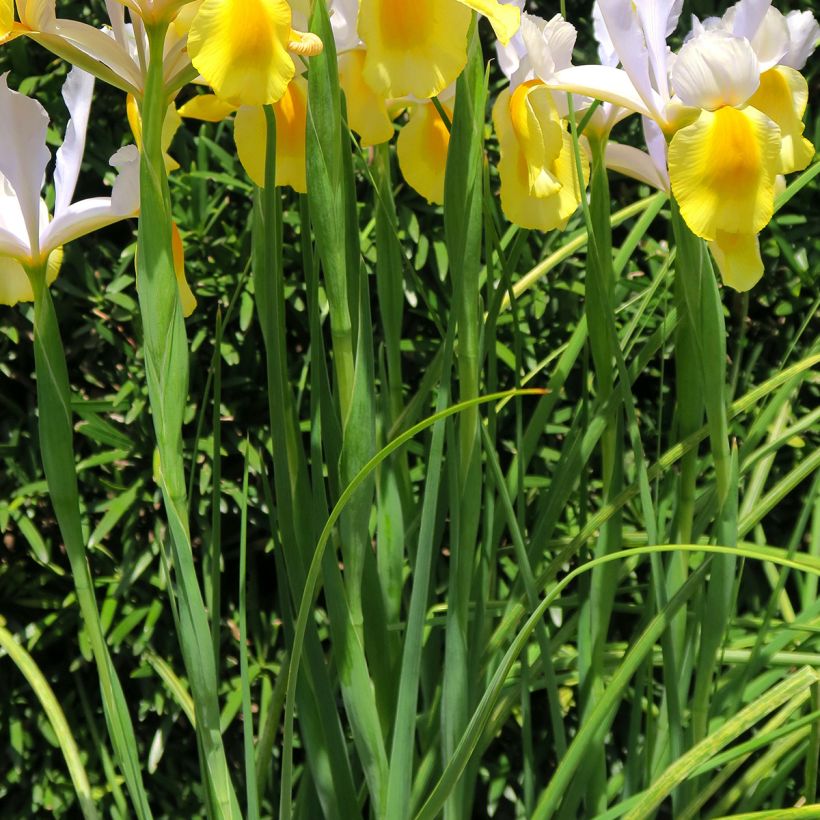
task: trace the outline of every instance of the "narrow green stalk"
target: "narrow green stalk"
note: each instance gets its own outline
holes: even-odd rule
[[[486,91],[480,43],[474,19],[471,31],[468,63],[458,80],[445,180],[444,222],[457,330],[456,363],[460,401],[469,402],[478,396],[480,379],[479,338],[481,322],[479,278],[481,263],[483,216],[483,125],[485,118]],[[459,420],[457,452],[451,481],[455,489],[451,508],[452,548],[446,624],[442,703],[443,756],[445,760],[451,756],[468,718],[476,681],[470,670],[479,653],[470,650],[471,636],[469,609],[473,594],[473,579],[479,520],[482,478],[477,408],[469,408]],[[452,793],[445,809],[445,819],[456,820],[469,814],[472,792],[468,777]]]
[[[212,449],[211,459],[212,463],[211,529],[207,559],[207,576],[206,597],[211,619],[211,634],[215,666],[219,669],[220,657],[221,629],[221,550],[222,546],[221,529],[222,460],[221,455],[222,428],[221,415],[222,380],[222,338],[223,326],[221,309],[217,313],[213,369]]]
[[[94,584],[87,559],[82,527],[73,442],[73,430],[69,376],[55,310],[46,282],[46,269],[44,265],[27,270],[34,296],[34,341],[41,455],[49,493],[69,560],[78,601],[98,671],[104,712],[116,759],[123,773],[135,811],[140,818],[152,817],[142,779],[142,767],[137,754],[137,744],[125,697],[107,646],[94,591]]]
[[[179,640],[195,704],[198,742],[204,764],[202,774],[212,807],[217,817],[237,818],[241,815],[228,768],[220,729],[217,674],[208,619],[192,553],[183,454],[182,428],[188,391],[188,345],[174,269],[171,242],[172,216],[162,142],[162,130],[167,108],[163,71],[163,51],[167,24],[147,27],[150,56],[142,107],[143,141],[140,168],[141,215],[138,235],[137,282],[142,323],[146,374],[158,454],[158,483],[163,495],[178,587],[180,623]]]
[[[36,695],[53,729],[64,757],[77,797],[83,817],[87,820],[98,820],[99,815],[95,807],[87,774],[74,737],[65,715],[51,687],[32,657],[5,627],[4,619],[0,615],[0,647],[10,658],[24,676]]]

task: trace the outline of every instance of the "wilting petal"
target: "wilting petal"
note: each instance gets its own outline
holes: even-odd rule
[[[410,108],[408,121],[401,130],[397,142],[397,156],[402,175],[409,185],[430,202],[442,205],[444,197],[444,182],[450,136],[446,126],[433,103],[423,103]],[[447,116],[452,118],[452,112],[444,106]]]
[[[46,167],[50,159],[50,153],[46,145],[46,134],[49,120],[46,111],[37,101],[10,90],[7,85],[7,74],[2,74],[0,80],[0,171],[14,190],[26,227],[32,254],[36,255],[39,244],[40,194]]]
[[[755,92],[759,84],[760,69],[756,55],[748,41],[719,30],[707,31],[689,41],[682,47],[672,68],[672,79],[675,93],[686,105],[713,111],[723,106],[735,106],[744,104]]]
[[[491,24],[496,36],[503,44],[507,44],[519,29],[521,11],[514,5],[503,5],[496,0],[457,0],[465,5],[486,17]]]
[[[176,223],[172,223],[172,250],[174,269],[178,287],[183,314],[186,317],[191,316],[197,305],[197,301],[187,281],[185,270],[184,245]]]
[[[813,53],[820,38],[820,28],[811,11],[795,11],[790,11],[786,18],[790,37],[789,48],[781,61],[782,65],[788,66],[800,71],[804,67],[808,59]]]
[[[761,257],[758,238],[756,234],[733,233],[719,232],[715,241],[709,243],[710,249],[717,263],[723,282],[737,291],[745,292],[752,288],[762,277],[764,270],[763,262]]]
[[[282,97],[296,70],[287,49],[292,37],[291,10],[285,0],[204,0],[192,24],[188,37],[188,51],[195,67],[219,97],[234,105],[262,105],[274,103]]]
[[[467,61],[467,37],[471,19],[469,8],[454,0],[361,0],[357,29],[367,48],[364,75],[367,82],[377,93],[393,98],[411,96],[421,99],[435,96],[458,77]]]
[[[236,107],[211,94],[201,94],[194,97],[179,108],[178,113],[180,117],[200,120],[208,122],[220,122],[236,111]]]
[[[564,130],[551,94],[548,88],[538,81],[532,81],[518,87],[510,96],[509,113],[513,129],[526,162],[529,181],[529,192],[536,197],[544,197],[555,193],[560,187],[560,183],[552,173],[553,166],[562,149]]]
[[[652,158],[649,154],[635,147],[615,142],[608,142],[606,152],[605,161],[607,168],[630,177],[660,190],[669,191],[668,181],[664,179]]]
[[[498,168],[501,181],[500,193],[502,208],[507,218],[513,223],[522,227],[544,231],[563,228],[580,203],[581,191],[575,171],[575,160],[572,139],[565,129],[562,133],[561,149],[547,170],[555,185],[552,192],[544,196],[533,196],[530,184],[530,175],[527,159],[521,147],[511,110],[511,92],[506,88],[499,96],[493,108],[493,123],[498,136],[501,156]],[[585,185],[588,178],[588,160],[582,152],[582,162]]]
[[[94,86],[94,77],[86,72],[74,67],[70,72],[62,90],[63,97],[70,115],[63,144],[57,151],[54,177],[55,191],[55,216],[60,214],[70,205],[76,186],[84,152],[86,135]]]
[[[387,110],[386,100],[375,92],[364,79],[365,52],[359,48],[342,54],[339,58],[339,80],[347,102],[348,123],[351,129],[359,135],[363,146],[370,146],[389,141],[393,135],[394,128]]]
[[[671,141],[669,151],[669,168],[672,191],[679,204],[684,219],[695,234],[709,240],[715,240],[719,232],[756,234],[767,224],[773,214],[776,177],[780,160],[780,128],[765,115],[751,107],[741,110],[725,106],[715,112],[703,111],[695,123],[678,131]]]
[[[289,86],[286,94],[274,107],[276,122],[276,186],[288,185],[301,194],[306,192],[306,160],[305,156],[307,103],[307,82],[301,78],[295,78]],[[239,159],[252,181],[260,187],[264,187],[266,158],[267,132],[264,112],[261,107],[242,107],[237,113],[234,124],[234,137]]]
[[[815,152],[814,145],[803,136],[805,126],[802,119],[808,102],[808,86],[806,81],[797,70],[787,67],[779,66],[768,71],[761,75],[759,88],[748,104],[761,111],[779,126],[782,140],[780,157],[781,161],[779,173],[786,174],[805,169],[811,161]]]

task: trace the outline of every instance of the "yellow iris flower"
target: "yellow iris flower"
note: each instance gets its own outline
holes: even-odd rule
[[[400,131],[396,147],[398,163],[403,176],[409,185],[431,203],[442,204],[444,200],[444,184],[450,136],[447,126],[433,103],[421,102],[410,107],[408,121]],[[452,110],[443,103],[442,108],[452,123]]]
[[[522,227],[544,231],[563,229],[580,204],[582,193],[576,170],[573,143],[565,122],[561,120],[551,93],[541,81],[532,81],[521,84],[513,93],[509,88],[500,93],[493,108],[493,123],[498,136],[501,157],[498,167],[501,183],[500,193],[502,209],[509,220]],[[582,153],[581,158],[585,188],[589,177],[588,158]]]
[[[491,23],[499,40],[507,44],[520,25],[520,11],[517,6],[500,4],[497,0],[361,0],[358,19],[358,32],[367,47],[364,75],[368,83],[378,93],[392,98],[410,96],[422,99],[437,95],[457,78],[467,61],[467,39],[472,9],[487,17]]]
[[[322,50],[322,43],[316,35],[295,31],[292,27],[292,13],[289,4],[283,0],[203,0],[188,32],[187,48],[193,64],[218,97],[235,106],[258,106],[275,103],[283,97],[297,71],[290,53],[311,57]]]
[[[748,42],[722,32],[706,32],[685,45],[674,65],[671,80],[684,104],[700,110],[694,122],[676,131],[669,142],[669,170],[671,189],[692,232],[708,241],[725,283],[741,292],[750,289],[764,274],[757,236],[773,216],[778,175],[804,169],[813,157],[814,147],[803,136],[803,117],[808,95],[806,82],[795,69],[777,65],[761,73],[757,59]]]
[[[307,107],[307,81],[301,77],[295,77],[287,87],[283,96],[273,107],[276,120],[276,186],[289,186],[299,193],[306,193],[306,159],[305,154]],[[195,97],[180,108],[178,114],[183,117],[213,122],[221,121],[235,112],[234,137],[239,159],[252,181],[260,187],[265,187],[266,128],[264,112],[262,106],[245,106],[237,108],[213,95],[205,94]]]
[[[364,70],[366,59],[366,52],[360,48],[340,54],[338,61],[340,85],[346,96],[348,125],[359,136],[363,147],[375,145],[389,141],[392,137],[394,129],[386,98],[376,93],[365,79]]]

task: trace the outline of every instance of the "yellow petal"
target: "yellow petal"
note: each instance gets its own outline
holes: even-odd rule
[[[678,131],[671,141],[669,149],[669,167],[671,187],[685,221],[695,234],[709,240],[715,240],[718,232],[756,234],[767,224],[773,214],[776,178],[780,161],[780,130],[774,122],[754,108],[748,107],[742,110],[724,106],[715,112],[703,111],[694,123]]]
[[[749,105],[764,113],[780,127],[782,140],[780,155],[781,164],[779,172],[785,174],[805,169],[813,157],[815,152],[813,144],[803,136],[805,126],[802,120],[806,109],[808,98],[808,86],[804,77],[795,69],[784,66],[777,66],[761,74],[759,88],[749,101]]]
[[[377,93],[390,97],[412,96],[421,99],[437,95],[457,78],[466,63],[467,55],[467,38],[471,17],[469,9],[456,0],[361,0],[358,21],[358,32],[367,46],[364,74],[366,81]]]
[[[511,109],[511,91],[506,89],[500,93],[493,108],[493,122],[499,140],[500,156],[498,167],[501,183],[500,192],[502,209],[509,220],[518,226],[543,231],[563,229],[569,219],[579,206],[582,193],[577,176],[572,138],[563,124],[561,128],[561,150],[543,169],[554,182],[552,191],[542,196],[534,196],[530,181],[531,177],[529,163],[516,129]],[[585,187],[589,177],[589,166],[587,157],[582,152],[581,159]]]
[[[718,266],[723,282],[737,291],[745,292],[752,288],[762,277],[764,269],[757,234],[727,233],[719,230],[716,241],[710,242],[709,246]]]
[[[5,39],[12,31],[14,23],[14,0],[0,0],[0,40]]]
[[[519,8],[511,4],[503,5],[496,0],[458,0],[463,4],[485,16],[491,24],[497,37],[503,45],[507,45],[512,37],[516,34],[520,27],[521,16]]]
[[[172,223],[172,247],[174,268],[178,286],[183,315],[187,317],[191,315],[197,306],[197,301],[188,283],[185,275],[184,252],[184,248],[179,231],[175,223]]]
[[[450,134],[438,111],[432,103],[422,103],[411,108],[408,121],[400,131],[396,146],[399,165],[406,182],[430,202],[442,204],[444,197],[444,182]],[[445,113],[452,119],[452,112],[444,106]]]
[[[21,263],[15,259],[8,257],[0,257],[0,305],[14,305],[20,302],[33,302],[34,296],[29,279]],[[59,248],[50,253],[47,264],[46,280],[49,285],[58,277],[63,258],[63,248]]]
[[[288,185],[301,194],[306,192],[306,160],[305,156],[307,101],[307,82],[298,76],[289,86],[285,95],[274,107],[276,122],[276,186]],[[266,127],[264,112],[261,107],[243,107],[237,113],[234,126],[234,136],[239,159],[252,181],[261,188],[265,185]]]
[[[219,122],[226,118],[236,111],[236,107],[211,94],[201,94],[192,98],[178,109],[178,113],[181,117],[195,119],[210,122]]]
[[[557,109],[549,89],[538,81],[532,81],[518,86],[511,96],[509,105],[511,121],[518,141],[527,163],[530,193],[537,197],[543,197],[555,193],[560,188],[560,184],[549,170],[563,148],[563,129]]]
[[[281,98],[295,73],[295,68],[287,49],[292,36],[290,7],[284,0],[204,0],[192,24],[188,37],[188,51],[194,66],[220,98],[236,106],[272,104]]]
[[[386,100],[372,89],[365,80],[363,74],[365,59],[365,51],[357,49],[339,55],[339,80],[346,97],[348,121],[350,128],[360,136],[362,146],[370,146],[390,141],[394,131],[391,118],[388,113]]]
[[[165,167],[168,174],[181,166],[167,153],[175,135],[181,124],[180,116],[172,102],[166,111],[166,115],[163,122],[162,139],[161,143],[164,157]],[[135,97],[129,94],[126,101],[127,118],[138,149],[142,152],[142,126],[141,115]]]

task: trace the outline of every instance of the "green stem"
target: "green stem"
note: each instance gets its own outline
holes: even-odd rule
[[[69,377],[56,315],[46,281],[46,269],[44,265],[27,270],[34,294],[34,339],[39,417],[40,449],[49,492],[68,556],[80,608],[98,670],[105,718],[117,761],[122,770],[135,810],[140,818],[151,818],[151,813],[143,784],[136,740],[125,697],[109,652],[99,614],[83,536],[73,443],[73,431]]]
[[[240,817],[239,806],[231,781],[221,735],[217,675],[209,623],[192,554],[183,455],[182,429],[188,390],[188,345],[174,269],[171,244],[172,216],[162,143],[162,130],[168,104],[163,81],[163,50],[167,25],[147,26],[150,54],[142,111],[143,137],[140,171],[141,214],[138,238],[137,281],[142,323],[147,384],[158,453],[158,480],[166,510],[179,592],[180,644],[195,704],[197,738],[204,766],[202,774],[215,817]]]

